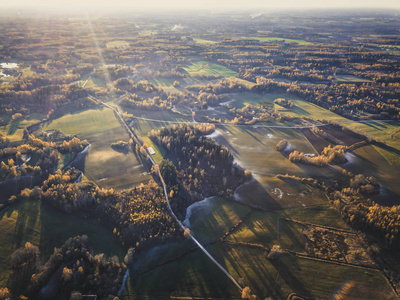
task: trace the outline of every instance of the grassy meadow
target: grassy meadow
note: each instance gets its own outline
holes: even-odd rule
[[[201,75],[219,75],[225,77],[229,77],[236,76],[238,73],[227,68],[221,65],[210,62],[204,61],[197,61],[183,68],[192,76]]]
[[[294,43],[302,45],[310,45],[314,44],[314,43],[303,40],[297,39],[291,39],[275,37],[249,37],[252,39],[258,40],[261,42],[274,42],[274,41],[290,43]]]
[[[110,229],[94,221],[74,215],[66,214],[43,203],[35,200],[15,205],[6,211],[0,214],[0,286],[5,286],[11,273],[9,266],[9,256],[17,249],[23,246],[26,242],[30,242],[39,248],[42,258],[47,259],[53,253],[54,247],[60,247],[70,237],[86,234],[89,238],[89,241],[96,253],[105,253],[109,256],[117,255],[121,260],[124,255],[124,251]]]
[[[7,125],[0,126],[0,133],[4,136],[8,138],[11,142],[17,142],[22,140],[23,136],[23,131],[25,127],[33,124],[45,119],[46,116],[43,114],[38,114],[34,113],[36,114],[31,114],[23,119],[14,121],[11,120],[11,116],[1,117],[8,121],[12,121]]]
[[[104,108],[83,111],[75,114],[70,114],[45,124],[42,130],[58,129],[67,134],[76,134],[79,138],[88,140],[91,145],[88,155],[84,161],[78,161],[76,166],[83,170],[87,178],[94,181],[101,187],[120,189],[128,188],[139,185],[142,182],[148,182],[150,176],[131,150],[127,153],[123,153],[116,151],[111,148],[111,143],[121,140],[128,142],[130,136],[122,127],[110,109]]]
[[[367,82],[372,82],[371,80],[363,78],[360,78],[356,76],[352,75],[343,74],[339,75],[339,74],[335,76],[335,80],[342,82],[352,83]]]
[[[203,244],[205,244],[220,239],[225,233],[250,212],[249,208],[234,202],[225,200],[219,197],[211,197],[204,200],[206,202],[198,202],[199,205],[194,207],[190,218],[188,218],[189,224],[185,223],[190,229],[193,235]]]
[[[298,252],[305,252],[305,238],[302,234],[299,227],[294,223],[281,219],[278,213],[274,213],[254,212],[251,217],[244,222],[235,232],[228,236],[228,241],[249,243],[254,244],[258,244],[270,249],[275,245],[280,245],[282,248]]]
[[[217,43],[217,42],[210,40],[203,39],[197,38],[192,39],[197,43],[202,44],[213,44]]]
[[[310,206],[312,207],[300,208],[287,209],[281,214],[283,218],[284,217],[289,218],[303,222],[319,225],[331,227],[345,230],[349,230],[350,228],[342,219],[338,211],[333,208],[327,204],[322,204],[324,205]]]
[[[239,127],[228,126],[217,129],[219,135],[213,138],[218,142],[228,147],[241,167],[250,170],[257,181],[243,186],[237,191],[237,195],[242,202],[249,204],[253,204],[268,209],[274,210],[284,208],[301,207],[323,203],[327,201],[320,192],[312,189],[310,194],[310,188],[298,183],[288,182],[276,178],[276,174],[293,174],[301,177],[318,176],[325,178],[334,178],[337,172],[328,168],[320,168],[307,165],[297,164],[292,163],[287,159],[288,152],[279,152],[275,150],[275,146],[281,139],[286,139],[292,149],[296,149],[305,153],[316,153],[313,147],[299,130],[292,129]]]
[[[314,299],[328,299],[348,284],[350,288],[348,294],[344,294],[345,299],[397,299],[389,285],[379,271],[341,265],[302,258],[287,254],[280,255],[280,259],[270,260],[266,258],[264,250],[257,248],[238,245],[216,244],[207,248],[227,269],[235,278],[241,278],[245,286],[249,286],[252,291],[261,299],[268,297],[275,299],[287,299],[289,294],[295,293],[303,297]]]
[[[135,268],[131,271],[130,282],[124,292],[124,299],[194,299],[198,298],[203,299],[213,298],[214,299],[240,299],[240,293],[234,284],[211,261],[204,253],[197,249],[190,253],[185,255],[178,259],[142,273],[147,268]],[[168,247],[164,247],[156,252],[149,251],[140,255],[138,260],[143,260],[157,264],[157,258],[167,256],[171,249],[178,250],[174,245],[167,244]],[[188,252],[175,252],[174,257],[187,253]],[[138,266],[143,267],[139,263]]]

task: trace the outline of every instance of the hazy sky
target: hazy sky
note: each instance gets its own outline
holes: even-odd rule
[[[129,0],[131,1],[123,0],[0,0],[0,7],[30,7],[34,6],[40,8],[46,7],[55,8],[53,7],[66,8],[90,7],[97,8],[110,8],[127,7],[148,9],[161,8],[180,9],[242,9],[258,7],[268,9],[320,8],[352,8],[356,7],[363,8],[393,8],[400,9],[400,0],[330,0],[332,1],[322,0],[196,0]]]

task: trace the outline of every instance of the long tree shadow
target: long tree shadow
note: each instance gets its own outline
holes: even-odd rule
[[[266,144],[253,134],[251,130],[245,128],[241,130],[249,135],[255,140],[261,144],[265,146],[267,146]]]
[[[275,211],[282,210],[282,206],[278,203],[276,201],[258,181],[255,179],[241,186],[235,191],[234,198],[237,202],[244,204],[256,209],[258,208],[262,210]]]
[[[38,220],[39,222],[40,208],[40,201],[36,200],[32,200],[26,202],[22,204],[18,208],[18,215],[14,232],[14,236],[13,243],[16,248],[20,248],[26,241],[31,241],[37,233],[38,226],[40,226]]]
[[[219,134],[219,135],[213,138],[213,140],[217,143],[222,145],[228,148],[229,151],[237,155],[239,155],[239,153],[232,145],[223,135]]]
[[[271,263],[276,269],[279,274],[279,277],[296,293],[303,296],[312,296],[309,290],[303,283],[299,278],[294,275],[293,268],[301,271],[301,268],[296,258],[291,256],[290,254],[282,254],[279,258],[275,260],[271,260]]]

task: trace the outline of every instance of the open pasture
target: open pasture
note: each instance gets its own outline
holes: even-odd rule
[[[387,145],[400,151],[400,134],[396,134],[400,129],[400,121],[367,121],[365,122],[351,122],[343,125],[348,128],[365,135],[370,136],[379,141],[383,141],[387,143]]]
[[[350,229],[348,225],[343,221],[338,211],[333,208],[328,204],[321,205],[302,208],[287,209],[282,213],[282,217],[286,217],[295,220],[308,223],[325,226],[348,230]]]
[[[281,254],[280,258],[275,260],[268,259],[264,250],[260,248],[241,245],[231,245],[224,243],[218,243],[207,247],[213,256],[244,286],[248,286],[258,299],[270,298],[286,300],[289,294],[294,293],[303,297],[322,299],[326,299],[345,290],[348,294],[341,294],[352,299],[396,299],[389,285],[379,271],[348,266],[302,258],[288,254]],[[180,248],[170,244],[166,247],[162,247],[140,254],[137,263],[138,268],[131,270],[131,279],[124,293],[124,299],[134,299],[209,298],[240,299],[240,293],[224,274],[202,253],[197,250],[189,254]],[[152,262],[152,267],[148,270],[140,261]],[[178,255],[183,255],[180,259],[172,259]],[[172,258],[166,263],[165,257]],[[171,249],[176,251],[171,257]]]
[[[297,39],[291,39],[275,37],[250,37],[251,39],[255,39],[260,41],[261,42],[276,42],[274,41],[281,42],[290,43],[294,43],[302,45],[313,45],[314,43],[303,40]]]
[[[199,75],[219,75],[223,77],[229,77],[236,76],[238,73],[229,69],[224,66],[210,62],[204,61],[197,61],[183,68],[189,73],[189,75],[196,77],[194,76]]]
[[[172,244],[167,244],[166,247],[156,247],[160,249],[147,251],[138,256],[138,260],[135,265],[141,267],[131,270],[130,282],[124,292],[124,299],[171,299],[175,298],[192,299],[198,298],[203,299],[211,298],[216,299],[226,298],[231,299],[240,299],[240,292],[230,280],[225,275],[204,253],[197,249],[191,253],[187,254],[187,248],[178,245],[178,247]],[[139,262],[143,261],[154,266],[149,270]],[[166,257],[170,258],[175,260],[163,265]],[[153,265],[161,265],[156,267]],[[148,270],[148,272],[141,273]]]
[[[147,136],[147,133],[153,129],[158,130],[163,127],[172,126],[176,123],[177,127],[180,123],[187,123],[193,121],[191,116],[186,116],[168,111],[150,111],[133,109],[122,107],[123,111],[125,111],[130,114],[133,114],[134,118],[133,128],[138,132],[140,136]]]
[[[156,77],[149,81],[155,85],[155,86],[160,87],[166,92],[169,93],[180,93],[182,88],[184,88],[187,84],[185,80],[184,79],[186,78],[176,78],[178,79],[168,78]],[[176,80],[180,83],[179,86],[174,87],[173,84]]]
[[[312,103],[298,99],[288,98],[296,105],[290,110],[280,112],[283,114],[294,114],[298,116],[304,116],[311,117],[318,120],[324,120],[338,122],[343,126],[357,133],[371,137],[379,141],[383,141],[389,146],[386,150],[381,152],[390,164],[397,164],[400,159],[397,151],[400,151],[400,134],[398,134],[400,127],[400,121],[377,121],[373,120],[367,121],[352,121],[337,114]],[[344,136],[340,134],[338,129],[334,129],[337,131],[330,133],[335,136],[340,135],[336,138],[342,139],[346,145],[361,138],[356,135],[352,134],[343,131]],[[327,128],[328,133],[333,129]]]
[[[241,203],[268,210],[275,211],[288,208],[299,207],[305,207],[322,204],[326,203],[326,198],[322,192],[316,189],[293,180],[282,180],[274,176],[256,174],[256,180],[247,183],[238,188],[234,194],[235,200]]]
[[[96,253],[104,253],[109,256],[117,255],[121,260],[124,255],[124,251],[116,238],[113,234],[111,229],[85,218],[75,215],[66,214],[39,201],[35,200],[18,204],[0,214],[0,286],[5,286],[11,271],[9,268],[9,257],[14,251],[28,242],[38,246],[42,256],[46,261],[53,252],[54,247],[61,247],[67,238],[85,234],[89,236],[89,241]]]
[[[4,136],[8,138],[11,142],[17,142],[22,140],[23,136],[23,131],[25,127],[33,124],[45,119],[45,115],[43,114],[38,114],[34,113],[36,114],[31,114],[26,117],[25,116],[22,120],[11,121],[11,116],[1,116],[1,119],[5,119],[3,120],[10,122],[6,125],[0,126],[0,133]]]
[[[347,290],[343,287],[348,287],[347,294],[342,294],[347,299],[397,299],[390,286],[378,270],[373,270],[330,263],[297,257],[290,254],[282,254],[279,259],[271,260],[266,258],[264,249],[239,245],[218,244],[207,247],[210,251],[235,278],[241,278],[245,286],[249,286],[252,292],[256,294],[258,299],[269,297],[273,299],[287,299],[289,294],[294,293],[302,297],[314,299],[328,299],[336,293]]]
[[[220,239],[224,234],[227,231],[231,228],[250,212],[250,208],[244,206],[240,204],[217,197],[211,197],[194,204],[188,208],[189,215],[187,215],[184,224],[188,226],[195,238],[204,244]]]
[[[281,219],[280,214],[274,213],[254,212],[251,217],[244,222],[238,229],[226,238],[230,241],[262,245],[270,250],[275,245],[279,245],[284,249],[291,250],[297,252],[305,252],[305,238],[297,224]]]
[[[295,129],[261,128],[224,126],[218,127],[217,134],[212,138],[217,142],[228,147],[241,167],[245,169],[250,170],[257,181],[244,185],[237,190],[236,196],[238,200],[247,204],[251,204],[274,210],[286,207],[306,206],[310,205],[323,203],[327,199],[321,197],[319,193],[301,184],[288,183],[277,178],[275,174],[289,174],[301,177],[310,177],[333,178],[337,176],[337,172],[328,168],[320,168],[312,166],[299,164],[294,164],[289,161],[287,157],[290,152],[296,149],[305,153],[316,153],[308,141],[300,131]],[[285,138],[289,144],[288,148],[283,152],[279,152],[275,150],[276,143]]]
[[[378,182],[382,185],[381,190],[381,194],[372,197],[372,199],[382,204],[390,205],[399,204],[400,187],[399,185],[400,171],[398,166],[390,165],[381,154],[377,151],[377,147],[370,145],[355,149],[349,156],[348,162],[343,165],[337,166],[334,168],[343,168],[355,174],[363,174],[367,176],[372,176],[376,178]]]
[[[109,42],[106,44],[106,48],[111,49],[123,49],[129,47],[129,43],[125,41],[121,40],[116,40],[118,41],[113,41]]]
[[[303,116],[312,118],[318,120],[324,120],[333,121],[344,122],[349,120],[337,114],[319,106],[310,102],[308,102],[299,98],[293,97],[286,98],[290,100],[294,103],[294,107],[291,109],[286,111],[282,111],[282,114],[289,114],[296,115],[299,117]]]
[[[78,160],[75,166],[81,169],[89,180],[95,181],[99,186],[107,188],[124,189],[139,185],[142,182],[147,182],[150,178],[146,170],[131,150],[127,153],[117,152],[110,147],[111,143],[121,140],[128,142],[130,136],[122,127],[110,109],[104,108],[103,109],[83,111],[75,114],[66,115],[60,118],[45,124],[42,130],[58,129],[67,134],[76,134],[79,138],[88,140],[91,145],[89,153],[85,159]]]
[[[259,94],[247,92],[242,93],[234,93],[228,94],[233,101],[228,104],[231,106],[237,108],[243,108],[246,104],[257,105],[265,105],[271,108],[283,109],[282,107],[273,103],[274,100],[278,98],[284,98],[290,100],[294,100],[301,99],[288,93],[280,92],[275,92],[263,94]]]
[[[335,76],[335,81],[341,82],[352,83],[357,83],[372,82],[372,80],[364,78],[361,78],[353,75],[345,74],[339,74]]]
[[[197,43],[202,44],[215,44],[218,42],[214,41],[205,39],[196,38],[192,39]]]

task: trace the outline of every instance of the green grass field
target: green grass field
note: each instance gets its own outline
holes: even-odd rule
[[[242,278],[245,286],[249,286],[259,299],[264,299],[267,297],[272,297],[272,299],[287,299],[288,295],[294,292],[302,297],[314,299],[328,299],[346,285],[353,286],[350,290],[348,296],[342,299],[396,299],[396,298],[389,285],[379,271],[365,269],[356,267],[352,267],[316,261],[296,257],[289,254],[283,254],[280,259],[272,260],[266,259],[264,250],[238,245],[217,244],[212,246],[207,247],[211,252],[227,269],[235,278]]]
[[[149,120],[135,119],[133,127],[138,131],[139,135],[143,136],[147,136],[147,133],[151,131],[152,129],[157,130],[163,127],[172,126],[175,124],[168,122],[173,122],[177,123],[182,122],[192,122],[192,117],[185,116],[169,111],[147,111],[143,110],[131,109],[123,107],[122,110],[134,115],[135,117],[147,119]]]
[[[225,232],[231,228],[245,216],[250,212],[250,209],[244,206],[234,202],[225,200],[223,198],[213,197],[194,205],[191,216],[188,220],[190,223],[189,227],[193,235],[203,244],[217,240],[221,238]]]
[[[17,249],[29,241],[40,248],[41,256],[45,261],[53,253],[54,247],[60,247],[70,237],[85,234],[89,236],[89,241],[96,253],[105,253],[109,256],[117,255],[121,260],[125,252],[120,245],[118,241],[114,236],[111,228],[107,228],[102,225],[77,215],[71,215],[65,214],[55,209],[40,201],[31,201],[15,205],[0,215],[0,287],[5,286],[11,271],[8,264],[10,255]]]
[[[111,41],[113,42],[109,42],[106,44],[106,48],[110,49],[121,48],[125,48],[129,47],[129,43],[125,41]]]
[[[43,130],[54,129],[58,129],[67,134],[76,134],[79,138],[88,140],[91,145],[88,155],[83,163],[80,163],[80,168],[82,168],[87,178],[96,182],[99,186],[108,188],[123,189],[139,185],[142,182],[148,182],[150,176],[131,150],[127,153],[123,153],[115,151],[110,147],[111,143],[121,140],[128,142],[130,136],[122,127],[110,109],[105,108],[96,110],[87,110],[74,114],[66,115],[43,126]]]
[[[261,41],[259,42],[264,42],[279,41],[279,42],[283,41],[287,43],[294,43],[302,45],[312,45],[315,43],[304,41],[306,40],[292,39],[283,38],[275,37],[250,37],[251,39],[255,39]]]
[[[375,150],[376,150],[386,159],[389,164],[399,166],[400,164],[400,156],[397,152],[396,149],[389,149],[383,148],[379,146],[374,146]]]
[[[356,76],[352,75],[336,75],[335,78],[337,81],[353,83],[351,82],[371,82],[373,81],[368,79],[362,78],[360,78]]]
[[[218,127],[219,135],[214,138],[217,142],[227,146],[241,166],[246,169],[250,170],[257,181],[248,186],[244,186],[237,192],[242,201],[248,204],[254,204],[269,209],[273,209],[301,207],[323,203],[327,201],[319,191],[313,190],[309,195],[309,188],[301,184],[295,184],[291,182],[286,182],[276,178],[276,174],[289,174],[296,175],[300,177],[308,177],[313,176],[325,178],[335,178],[336,172],[327,168],[319,168],[307,165],[295,164],[291,163],[283,154],[275,150],[275,146],[281,139],[286,139],[291,147],[305,153],[314,153],[314,150],[308,141],[301,132],[295,129],[261,128],[225,126],[227,127]]]
[[[400,176],[400,168],[395,165],[390,165],[387,161],[374,146],[370,145],[356,149],[353,153],[352,163],[343,166],[354,174],[358,174],[360,173],[375,177],[378,181],[387,191],[382,194],[374,197],[384,199],[391,199],[398,203],[398,195],[400,195],[400,185],[398,184]]]
[[[202,75],[219,75],[225,77],[229,77],[236,76],[238,73],[227,68],[221,65],[210,62],[204,61],[196,61],[198,62],[193,62],[192,64],[185,67],[184,68],[191,76]]]
[[[312,103],[290,96],[286,98],[289,99],[296,105],[290,110],[283,109],[282,114],[293,114],[299,116],[304,116],[311,117],[318,120],[336,121],[341,123],[341,125],[358,133],[370,136],[379,141],[383,141],[396,150],[400,150],[400,135],[391,136],[394,134],[400,129],[400,122],[396,121],[376,121],[360,122],[352,121],[337,114]],[[400,157],[395,151],[388,149],[385,151],[383,150],[379,152],[392,164],[398,164]]]
[[[181,89],[185,87],[187,84],[183,78],[177,79],[165,78],[159,77],[153,78],[155,79],[150,80],[150,82],[159,87],[163,87],[161,88],[168,93],[178,93],[182,92]],[[180,86],[174,87],[173,84],[175,81],[179,81],[180,82]]]
[[[150,267],[177,257],[187,252],[189,245],[171,243],[145,252],[139,255],[138,260],[135,264],[136,267],[131,271],[130,282],[124,292],[124,299],[193,299],[198,297],[202,299],[209,299],[207,298],[219,299],[226,298],[231,299],[240,298],[240,293],[234,285],[210,260],[203,252],[197,250],[173,262],[158,267],[143,274],[141,272],[151,269]],[[145,261],[146,265],[142,265],[141,261]],[[190,242],[191,248],[194,244]]]
[[[107,83],[103,80],[94,76],[91,76],[91,74],[87,74],[81,77],[83,78],[78,82],[78,86],[82,87],[85,83],[86,82],[85,88],[97,87],[101,87],[105,88],[107,85]]]
[[[25,127],[33,124],[45,119],[46,116],[43,114],[31,114],[26,117],[26,118],[16,121],[12,121],[8,124],[3,126],[0,126],[0,133],[7,137],[11,142],[14,142],[22,140],[23,136],[23,131]],[[7,121],[11,121],[11,116],[5,116],[1,118],[3,118]]]
[[[310,117],[317,120],[323,120],[343,122],[349,121],[348,119],[341,116],[335,113],[321,107],[317,105],[300,99],[295,97],[289,97],[286,99],[292,100],[295,106],[291,109],[282,111],[282,114],[290,114],[295,115],[300,117],[303,116]]]
[[[261,104],[268,105],[272,108],[282,108],[282,107],[273,103],[274,100],[278,98],[285,98],[292,101],[301,99],[288,93],[279,92],[267,93],[262,95],[260,94],[246,92],[243,93],[235,93],[229,94],[233,101],[229,104],[234,107],[239,108],[243,108],[247,104],[256,105]]]
[[[192,39],[197,43],[202,44],[216,44],[217,42],[209,40],[197,38]]]
[[[281,248],[299,252],[305,252],[305,238],[302,234],[297,224],[281,219],[279,214],[275,213],[254,212],[250,219],[246,220],[239,228],[239,229],[232,234],[228,236],[228,240],[238,242],[242,242],[262,245],[270,249],[275,245],[280,245]]]
[[[239,108],[244,107],[247,103],[255,105],[262,103],[274,105],[273,108],[278,109],[283,115],[288,114],[295,115],[299,117],[304,116],[319,120],[336,121],[341,123],[341,125],[354,131],[374,138],[385,142],[390,146],[400,151],[400,134],[392,136],[395,133],[400,129],[400,122],[396,121],[378,121],[358,122],[350,120],[315,104],[308,102],[290,94],[284,93],[270,93],[262,95],[251,93],[235,93],[230,95],[233,101],[229,105]],[[291,109],[287,109],[273,103],[274,99],[282,97],[292,101],[296,105]],[[398,159],[398,157],[392,158],[392,160],[388,154],[388,161],[391,162]]]
[[[288,209],[283,212],[281,217],[287,217],[296,220],[313,224],[331,227],[348,230],[350,229],[348,225],[343,221],[339,213],[334,209],[328,205],[321,205],[304,208],[300,208]]]
[[[167,78],[157,77],[150,81],[151,82],[158,86],[165,87],[172,87],[174,82],[177,81],[179,81],[181,86],[183,87],[187,85],[183,79],[175,79]]]
[[[342,287],[348,287],[348,299],[396,299],[389,285],[378,271],[323,262],[300,258],[287,254],[282,254],[278,260],[267,260],[264,250],[240,245],[230,245],[223,243],[218,243],[207,248],[224,267],[244,286],[249,286],[259,299],[270,297],[274,299],[287,299],[289,294],[294,293],[304,297],[326,299],[341,291]],[[184,253],[188,249],[181,245],[169,244],[141,254],[138,259],[137,268],[131,270],[131,281],[124,293],[124,299],[165,299],[178,298],[191,299],[198,298],[205,299],[209,298],[240,299],[240,294],[235,287],[227,278],[204,254],[197,250],[169,263],[156,267],[158,263],[165,262]],[[141,261],[150,262],[151,266],[142,264]]]
[[[355,123],[357,122],[352,123],[344,124],[344,126],[353,130],[374,138],[378,140],[381,140],[385,142],[390,146],[400,151],[400,135],[397,135],[392,138],[391,135],[400,130],[400,122],[396,121],[386,121],[388,122],[380,121],[370,121],[363,123]]]

